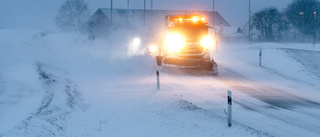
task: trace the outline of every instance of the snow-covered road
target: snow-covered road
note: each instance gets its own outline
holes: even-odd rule
[[[33,32],[21,32],[0,30],[0,38],[6,38],[0,41],[0,101],[0,136],[247,136],[305,136],[316,137],[320,135],[320,82],[319,71],[320,48],[305,44],[286,44],[264,43],[250,45],[246,43],[221,43],[215,57],[219,67],[219,75],[213,76],[204,71],[165,67],[160,68],[156,66],[155,58],[148,55],[127,56],[123,55],[126,48],[118,45],[113,49],[111,44],[106,46],[107,41],[98,39],[91,44],[84,36],[77,36],[50,32],[43,35]],[[226,97],[228,89],[233,93],[233,127],[228,127],[224,110],[227,110],[227,101]],[[156,70],[160,70],[160,90],[156,90]],[[262,68],[258,64],[260,48],[262,52]]]

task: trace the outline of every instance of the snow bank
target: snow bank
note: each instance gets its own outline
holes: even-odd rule
[[[45,122],[39,122],[39,119],[31,120],[29,118],[37,115],[37,111],[47,96],[46,90],[41,83],[37,70],[37,64],[40,63],[53,69],[53,75],[57,75],[61,78],[68,77],[72,79],[93,78],[101,77],[101,73],[106,78],[111,80],[119,76],[130,77],[137,75],[149,75],[154,74],[155,66],[155,59],[148,55],[142,55],[128,56],[124,54],[117,54],[124,51],[125,47],[118,47],[110,44],[107,40],[99,39],[91,43],[85,36],[74,34],[67,34],[49,31],[39,32],[29,31],[25,32],[9,30],[1,30],[0,35],[1,39],[0,44],[0,88],[0,111],[0,120],[1,126],[0,133],[9,136],[14,135],[19,136],[23,134],[11,132],[15,128],[25,129],[30,136],[38,131],[41,132],[41,128],[37,130],[31,127],[21,123],[22,121],[33,124],[51,126],[45,124],[47,118],[41,119]],[[56,105],[64,102],[58,98]],[[43,135],[50,135],[44,132]],[[69,113],[67,108],[63,108]],[[67,117],[63,116],[63,120]],[[61,88],[56,88],[55,91]],[[58,94],[57,96],[62,96]],[[59,106],[64,106],[60,104]]]

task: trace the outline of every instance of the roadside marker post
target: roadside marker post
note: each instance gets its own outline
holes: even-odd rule
[[[160,71],[156,70],[157,82],[157,90],[160,90],[160,85],[159,76],[159,72]]]
[[[260,49],[259,56],[259,66],[261,67],[262,54],[262,49]]]
[[[228,106],[228,126],[231,127],[232,125],[232,100],[231,91],[228,90],[228,100],[227,98]]]

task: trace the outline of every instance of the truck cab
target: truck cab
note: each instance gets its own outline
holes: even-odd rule
[[[215,47],[216,40],[214,38],[214,32],[213,28],[209,26],[204,17],[197,15],[190,15],[188,16],[178,15],[172,16],[166,16],[166,30],[165,47],[167,55],[171,54],[171,56],[175,54],[179,57],[186,58],[194,58],[201,59],[206,55],[206,59],[210,59],[209,55],[211,50]]]
[[[193,67],[200,68],[217,72],[217,66],[216,62],[212,58],[211,52],[215,47],[217,42],[216,41],[213,28],[207,23],[206,18],[200,15],[167,15],[165,18],[165,40],[164,44],[161,48],[162,54],[161,51],[157,57],[157,63],[160,67],[163,64],[167,64],[188,67]]]

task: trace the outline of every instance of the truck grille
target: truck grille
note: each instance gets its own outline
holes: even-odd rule
[[[188,45],[187,43],[186,47],[179,51],[181,52],[178,53],[183,54],[199,54],[203,53],[204,48],[202,46],[198,45]]]

